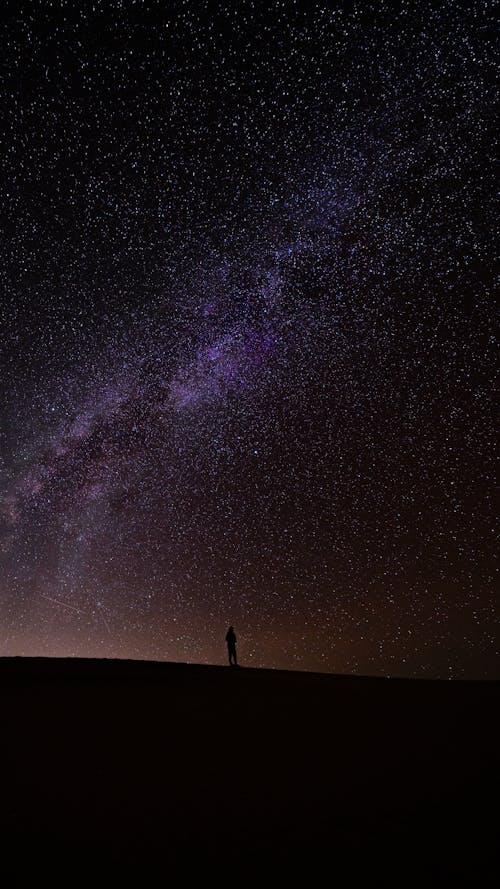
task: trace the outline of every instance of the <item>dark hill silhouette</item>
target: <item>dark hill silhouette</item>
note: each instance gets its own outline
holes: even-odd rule
[[[351,885],[361,875],[375,885],[390,881],[405,885],[479,885],[491,874],[497,841],[499,753],[499,682],[446,682],[335,676],[278,671],[147,662],[0,658],[3,765],[1,820],[4,872],[10,874],[6,886],[24,885],[28,876],[51,875],[51,885],[121,885],[124,874],[136,885],[179,885],[182,878],[194,884],[215,874],[219,884],[308,885],[326,868],[328,885]]]

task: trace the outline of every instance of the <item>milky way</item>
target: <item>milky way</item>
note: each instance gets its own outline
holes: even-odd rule
[[[2,197],[2,359],[0,654],[78,655],[220,662],[228,623],[236,626],[242,662],[255,666],[443,677],[493,676],[498,669],[498,613],[494,596],[492,483],[494,470],[493,201],[493,26],[488,5],[459,3],[351,5],[146,3],[27,4],[7,13],[2,67],[7,110]]]

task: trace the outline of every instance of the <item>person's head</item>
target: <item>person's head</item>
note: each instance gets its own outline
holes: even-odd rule
[[[234,626],[229,626],[229,630],[227,631],[232,632],[234,628],[232,627]]]

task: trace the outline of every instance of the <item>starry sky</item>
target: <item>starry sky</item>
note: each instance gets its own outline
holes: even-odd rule
[[[457,678],[499,677],[499,612],[495,595],[493,481],[495,449],[493,295],[493,6],[470,2],[233,3],[37,0],[2,4],[2,210],[0,318],[0,654],[138,658],[224,664],[226,626],[235,625],[242,664],[365,674]]]

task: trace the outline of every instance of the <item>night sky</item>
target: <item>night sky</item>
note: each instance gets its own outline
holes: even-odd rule
[[[493,296],[493,13],[491,4],[469,2],[239,3],[44,0],[2,3],[2,124],[0,347],[0,654],[139,658],[225,664],[225,632],[235,625],[242,664],[310,670],[448,678],[499,676],[499,617],[495,595],[493,481],[495,450]]]

